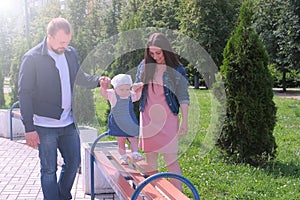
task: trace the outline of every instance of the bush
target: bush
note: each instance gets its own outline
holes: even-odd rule
[[[276,118],[276,108],[273,99],[273,90],[272,92],[273,83],[271,75],[268,69],[268,56],[266,50],[252,26],[252,15],[251,4],[246,0],[241,9],[238,26],[229,40],[224,50],[224,60],[220,72],[224,82],[226,97],[226,111],[223,128],[220,136],[218,140],[218,145],[227,158],[239,163],[248,163],[254,166],[259,166],[264,165],[269,160],[274,158],[276,153],[276,144],[273,134]]]

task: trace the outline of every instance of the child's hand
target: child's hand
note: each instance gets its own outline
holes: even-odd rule
[[[140,93],[143,88],[143,84],[144,86],[143,82],[138,82],[140,83],[134,83],[132,86],[132,88],[133,92],[138,93],[139,91]]]
[[[100,80],[100,87],[104,89],[108,89],[110,87],[111,81],[109,77],[101,77]]]

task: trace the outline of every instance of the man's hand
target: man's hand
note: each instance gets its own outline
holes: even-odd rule
[[[29,132],[25,133],[25,137],[27,145],[35,149],[37,149],[38,145],[39,143],[40,145],[40,141],[38,133],[35,131],[31,131],[33,132]]]
[[[104,89],[108,89],[110,87],[111,81],[109,77],[102,76],[100,79],[100,87]]]

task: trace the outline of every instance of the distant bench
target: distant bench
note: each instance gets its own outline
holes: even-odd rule
[[[129,165],[122,165],[120,162],[120,155],[117,150],[103,151],[99,150],[95,151],[95,147],[98,141],[108,134],[104,133],[95,140],[90,150],[91,156],[91,193],[91,199],[95,199],[94,184],[94,161],[106,180],[114,191],[116,196],[120,199],[125,200],[136,199],[141,200],[145,199],[152,200],[161,200],[165,199],[178,200],[187,200],[191,199],[188,197],[167,180],[166,178],[174,178],[180,180],[188,186],[192,192],[195,200],[200,200],[200,196],[192,183],[186,178],[180,175],[168,172],[158,173],[148,177],[145,176],[145,172],[149,171],[149,165],[144,161],[133,162],[132,158]]]

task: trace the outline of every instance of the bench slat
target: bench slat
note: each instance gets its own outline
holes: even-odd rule
[[[125,199],[123,198],[130,200],[134,192],[134,190],[131,186],[120,173],[111,162],[103,152],[99,151],[94,151],[95,158],[100,166],[99,165],[100,170],[103,170],[103,174],[110,184],[113,189],[116,193],[116,195],[121,199]],[[138,197],[139,200],[142,200],[142,197]]]
[[[109,151],[109,152],[114,160],[116,161],[123,171],[124,170],[130,176],[135,184],[136,185],[137,185],[145,180],[145,179],[139,172],[132,168],[128,165],[121,165],[120,160],[120,155],[118,151],[114,150],[115,151]],[[150,184],[149,184],[145,186],[141,192],[144,196],[152,200],[165,199],[163,195],[155,188]]]
[[[179,200],[177,199],[184,200],[189,200],[189,198],[179,190],[171,183],[167,180],[163,178],[162,179],[158,179],[152,182],[151,182],[153,186],[157,187],[172,200]],[[134,163],[134,164],[137,170],[144,174],[147,174],[147,172],[152,171],[153,171],[146,161],[142,160],[140,161]]]

